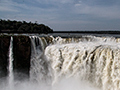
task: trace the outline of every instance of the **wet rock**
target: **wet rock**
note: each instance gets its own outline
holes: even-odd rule
[[[14,36],[13,39],[13,47],[14,61],[13,65],[14,67],[14,73],[17,74],[18,77],[16,78],[20,77],[20,79],[24,77],[29,76],[30,64],[31,49],[31,45],[30,38],[27,36]]]
[[[8,55],[10,42],[10,36],[8,36],[2,35],[4,36],[0,36],[0,77],[4,77],[7,76],[8,72],[7,68],[8,66]]]

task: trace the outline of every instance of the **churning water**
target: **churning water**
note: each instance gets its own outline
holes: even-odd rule
[[[13,42],[13,38],[11,37],[9,53],[9,74],[8,78],[10,78],[6,81],[3,81],[0,86],[0,90],[120,90],[120,38],[108,37],[103,37],[87,36],[83,36],[79,38],[69,38],[55,37],[51,36],[47,39],[43,37],[36,36],[32,35],[34,36],[29,36],[31,40],[31,56],[30,75],[30,79],[28,80],[20,81],[14,80],[13,68],[12,66],[13,56],[12,49],[14,48],[12,42]]]

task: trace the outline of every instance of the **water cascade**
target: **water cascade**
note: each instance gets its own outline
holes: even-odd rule
[[[14,79],[15,76],[13,72],[14,67],[13,66],[13,60],[15,61],[13,57],[13,52],[14,54],[13,48],[13,37],[11,37],[9,49],[9,55],[8,72],[9,72],[7,84],[8,83],[7,89],[6,87],[6,83],[2,86],[1,84],[0,86],[1,90],[74,90],[120,90],[120,38],[110,37],[105,37],[87,36],[75,37],[77,38],[71,37],[66,38],[68,37],[62,38],[64,37],[45,36],[27,35],[29,38],[31,43],[31,47],[32,48],[27,51],[31,50],[30,59],[29,80],[23,81],[18,81]],[[24,39],[27,37],[25,37],[20,40],[26,41],[28,41]],[[16,66],[17,65],[19,65],[16,58]],[[19,72],[19,68],[17,72],[18,74]],[[26,65],[26,62],[23,63]],[[14,38],[18,38],[16,37],[18,36],[14,37]],[[19,38],[18,41],[20,42]],[[14,46],[17,45],[16,43]]]
[[[74,78],[80,81],[86,81],[93,84],[93,85],[102,89],[103,90],[119,90],[120,88],[120,77],[119,79],[120,73],[120,66],[119,68],[120,60],[120,44],[119,39],[111,38],[93,38],[85,39],[83,38],[84,40],[77,42],[68,43],[62,42],[65,40],[61,38],[60,39],[56,39],[58,40],[56,44],[48,46],[45,51],[45,54],[48,60],[51,64],[51,65],[53,72],[53,84],[57,83],[58,82],[63,79]]]
[[[8,80],[9,84],[8,82],[9,86],[9,90],[13,90],[14,84],[13,86],[14,80],[13,67],[13,59],[14,61],[13,56],[13,37],[11,37],[9,51],[9,60],[8,69],[9,73]]]
[[[49,74],[49,64],[44,55],[44,49],[46,48],[47,44],[47,42],[45,38],[43,36],[42,38],[37,36],[30,36],[31,42],[31,62],[30,73],[30,77],[31,81],[36,81],[37,83],[46,82],[47,79],[47,82],[49,78],[47,77],[51,76]]]

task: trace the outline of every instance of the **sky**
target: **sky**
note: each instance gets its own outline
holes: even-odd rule
[[[0,19],[10,20],[25,21],[30,22],[30,21],[34,23],[35,22],[39,23],[40,24],[44,24],[48,26],[54,30],[55,31],[71,31],[90,30],[120,30],[120,0],[0,0]]]

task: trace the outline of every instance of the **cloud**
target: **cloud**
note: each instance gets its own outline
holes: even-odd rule
[[[24,4],[20,4],[16,2],[15,2],[12,0],[1,0],[0,3],[0,11],[7,12],[20,12],[20,9],[28,9],[28,7]]]
[[[104,18],[108,19],[106,18],[111,19],[120,19],[120,10],[119,9],[120,7],[115,5],[109,6],[104,6],[100,7],[102,6],[93,5],[93,6],[85,4],[86,3],[78,4],[80,3],[74,5],[74,10],[76,14],[83,14],[92,16],[100,18]]]
[[[69,29],[73,27],[73,28],[82,27],[87,27],[87,28],[91,27],[92,29],[92,25],[99,24],[98,26],[102,26],[103,24],[100,25],[100,21],[102,23],[108,23],[113,20],[115,25],[117,19],[118,19],[117,23],[119,23],[120,15],[120,5],[119,7],[120,1],[118,0],[111,0],[113,1],[105,0],[107,1],[101,0],[0,0],[0,16],[1,18],[10,19],[23,20],[30,21],[34,21],[32,22],[38,21],[38,23],[44,23],[49,24],[52,26],[56,25],[56,28],[60,26],[58,25],[61,25],[60,28],[65,28],[65,29],[69,28]],[[87,26],[88,24],[88,27]]]
[[[12,6],[11,8],[12,3],[10,1],[6,0],[1,0],[0,3],[0,11],[6,11],[10,12],[8,11],[16,12],[18,10],[15,10]]]
[[[18,11],[12,8],[4,7],[1,5],[0,7],[0,11],[7,12],[18,12]]]
[[[7,12],[13,12],[27,14],[33,14],[31,13],[35,14],[35,13],[40,15],[45,14],[45,15],[47,14],[49,18],[49,15],[51,15],[63,18],[66,16],[73,17],[73,15],[78,14],[84,14],[89,16],[89,15],[97,17],[114,18],[120,18],[120,12],[119,8],[120,8],[119,6],[109,6],[93,5],[90,3],[94,3],[94,4],[98,2],[101,3],[104,1],[102,0],[103,1],[97,0],[98,1],[94,0],[90,0],[92,1],[86,0],[33,0],[35,1],[31,0],[25,1],[21,3],[19,3],[20,1],[19,2],[14,0],[15,1],[11,0],[1,0],[0,3],[0,11]],[[67,14],[68,12],[68,16]]]

